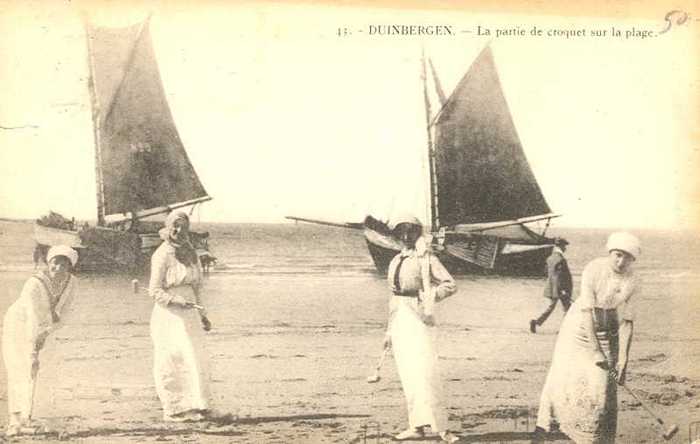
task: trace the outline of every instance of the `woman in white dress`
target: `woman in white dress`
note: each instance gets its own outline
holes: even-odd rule
[[[617,423],[617,383],[624,384],[633,329],[635,296],[639,291],[638,279],[631,266],[641,253],[640,241],[634,236],[623,231],[610,235],[607,244],[608,256],[596,259],[587,264],[582,274],[581,293],[565,316],[557,338],[552,362],[541,397],[534,442],[539,442],[545,432],[557,426],[576,443],[614,443]]]
[[[409,428],[395,436],[396,440],[416,439],[425,436],[425,426],[430,426],[432,432],[438,434],[444,441],[455,442],[458,438],[447,430],[447,413],[442,401],[442,386],[435,340],[434,304],[454,294],[456,290],[455,282],[436,256],[432,255],[421,237],[422,227],[418,218],[405,216],[395,220],[394,234],[403,241],[405,248],[390,262],[387,278],[393,294],[390,301],[390,313],[385,346],[391,345],[408,408]]]
[[[9,308],[4,318],[2,340],[3,356],[8,376],[7,380],[9,420],[6,435],[10,436],[35,433],[39,427],[31,421],[33,406],[33,400],[39,368],[38,356],[48,336],[63,325],[66,318],[77,287],[76,279],[71,273],[78,260],[78,252],[67,246],[62,245],[50,247],[46,258],[47,268],[35,274],[26,281],[19,298]]]
[[[164,241],[152,255],[149,291],[155,302],[150,323],[151,335],[154,347],[154,375],[157,394],[162,404],[164,421],[201,421],[211,413],[209,409],[208,372],[208,358],[204,349],[204,325],[206,317],[202,309],[196,309],[194,305],[203,306],[200,296],[202,285],[202,269],[196,252],[189,240],[189,218],[184,212],[173,212],[168,215],[160,234]]]

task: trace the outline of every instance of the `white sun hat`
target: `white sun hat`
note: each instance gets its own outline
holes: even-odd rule
[[[46,259],[47,263],[53,258],[57,256],[63,256],[67,257],[70,261],[74,268],[78,260],[78,253],[72,248],[68,246],[64,245],[57,245],[50,248],[47,254]]]
[[[607,242],[607,251],[619,250],[626,252],[636,259],[641,255],[641,246],[638,238],[630,233],[626,232],[615,232],[610,235]]]

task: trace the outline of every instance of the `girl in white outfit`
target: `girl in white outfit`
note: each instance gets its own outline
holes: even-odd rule
[[[39,367],[38,355],[50,333],[62,326],[76,290],[76,279],[71,273],[78,260],[78,253],[70,247],[61,245],[50,248],[47,255],[47,269],[37,273],[27,280],[18,299],[9,308],[4,318],[2,340],[3,356],[7,372],[9,422],[6,434],[10,436],[35,433],[38,428],[31,420],[33,401]]]
[[[541,396],[538,415],[535,442],[543,442],[546,432],[557,427],[578,444],[611,444],[615,442],[617,426],[617,384],[624,384],[627,368],[629,347],[632,341],[636,299],[640,288],[640,282],[631,265],[641,255],[640,241],[630,233],[619,232],[611,234],[607,244],[608,256],[595,259],[586,265],[582,274],[580,295],[566,314],[558,334],[551,365]]]
[[[204,349],[204,334],[203,327],[206,319],[202,310],[195,310],[194,305],[202,305],[200,297],[202,282],[202,269],[197,255],[189,240],[189,218],[184,212],[173,212],[166,217],[165,228],[159,232],[164,241],[152,255],[149,291],[155,302],[150,323],[151,335],[154,347],[154,374],[156,390],[163,407],[164,421],[200,421],[209,415],[208,358]]]
[[[393,294],[390,301],[390,313],[387,337],[385,347],[391,345],[408,408],[409,428],[396,436],[396,440],[416,439],[425,436],[425,426],[430,426],[432,432],[438,434],[444,441],[455,442],[458,438],[447,430],[447,413],[442,401],[442,381],[440,375],[435,340],[436,330],[433,315],[434,303],[451,296],[456,290],[455,281],[436,257],[422,243],[417,249],[416,244],[422,233],[421,221],[411,215],[396,219],[394,233],[405,245],[404,250],[393,258],[389,266],[387,278]]]

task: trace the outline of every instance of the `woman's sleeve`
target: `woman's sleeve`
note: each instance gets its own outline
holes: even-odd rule
[[[204,305],[201,298],[201,293],[203,285],[203,271],[200,259],[197,254],[197,260],[195,266],[197,270],[197,276],[198,276],[197,280],[193,283],[192,287],[195,295],[196,303],[200,305]]]
[[[592,263],[587,264],[582,272],[580,301],[578,302],[579,306],[582,311],[588,311],[592,310],[595,304],[595,292],[594,288],[595,282],[595,268]]]
[[[67,320],[71,319],[74,312],[74,303],[75,295],[78,286],[77,282],[77,278],[71,275],[70,280],[55,309],[55,314],[57,315],[56,320],[51,326],[51,330],[55,330],[63,326]]]
[[[167,262],[167,255],[159,254],[159,251],[156,251],[151,258],[151,271],[149,285],[149,294],[155,301],[157,303],[163,306],[167,306],[173,297],[165,290],[165,280],[167,272],[168,263]]]
[[[26,322],[28,337],[32,338],[32,342],[41,334],[46,332],[50,328],[49,313],[45,313],[46,308],[48,308],[48,301],[46,301],[46,295],[41,283],[35,278],[29,278],[22,289],[21,298],[29,301],[27,309],[27,324]]]
[[[629,283],[629,287],[624,289],[623,291],[629,292],[625,300],[618,308],[618,318],[621,320],[634,321],[636,316],[636,300],[640,291],[639,283],[635,281]]]
[[[388,267],[387,272],[387,281],[393,294],[398,290],[395,286],[394,281],[394,276],[400,255],[398,253],[391,261]]]
[[[430,257],[430,269],[432,278],[436,285],[436,301],[442,300],[452,295],[456,292],[457,288],[455,281],[437,257],[431,254]]]
[[[388,314],[389,324],[397,307],[395,300],[392,296],[396,290],[394,283],[394,276],[395,270],[397,266],[400,255],[398,253],[391,261],[388,267],[387,274],[387,281],[392,292],[389,298],[388,310]]]

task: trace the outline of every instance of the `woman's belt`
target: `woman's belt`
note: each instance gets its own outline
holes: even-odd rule
[[[195,294],[194,290],[191,285],[186,284],[184,285],[173,286],[165,289],[170,295],[178,295],[184,298],[188,302],[195,302]]]
[[[594,307],[593,312],[595,330],[598,332],[607,332],[612,335],[616,335],[619,328],[619,323],[616,309],[605,309]]]
[[[418,297],[419,295],[419,291],[417,290],[405,290],[403,291],[395,291],[392,293],[396,296],[407,297]]]

